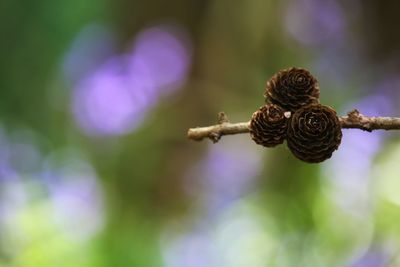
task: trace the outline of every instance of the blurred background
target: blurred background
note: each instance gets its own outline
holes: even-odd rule
[[[356,107],[365,115],[400,116],[400,62],[400,1],[350,0],[263,0],[241,1],[215,0],[129,0],[5,0],[0,5],[0,267],[110,267],[255,267],[324,266],[367,267],[400,266],[400,134],[395,132],[344,130],[341,148],[323,164],[307,164],[295,159],[285,145],[270,150],[256,145],[247,134],[225,137],[214,146],[207,140],[196,142],[186,139],[187,128],[214,124],[219,111],[224,110],[233,122],[246,121],[262,105],[265,82],[278,70],[293,66],[307,68],[318,78],[321,89],[321,102],[334,108],[342,115]]]

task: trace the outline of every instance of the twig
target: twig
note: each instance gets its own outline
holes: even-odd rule
[[[400,118],[392,117],[369,117],[362,115],[359,111],[355,109],[355,110],[349,112],[347,116],[340,117],[342,128],[355,128],[364,130],[370,132],[374,130],[400,130]]]
[[[204,138],[208,138],[215,143],[218,142],[222,135],[229,135],[249,132],[249,122],[235,123],[230,123],[227,116],[224,112],[219,112],[218,117],[217,124],[212,126],[196,128],[192,128],[188,130],[188,138],[194,140],[200,141]]]
[[[189,128],[187,135],[189,139],[199,141],[207,137],[215,143],[219,141],[222,136],[244,133],[248,133],[250,130],[249,128],[250,122],[230,123],[225,113],[221,111],[218,116],[218,123],[215,125],[205,127]],[[351,128],[364,130],[370,132],[374,130],[400,130],[400,118],[392,117],[370,117],[362,115],[358,110],[353,110],[348,113],[347,116],[340,117],[341,127],[344,129],[349,129]]]

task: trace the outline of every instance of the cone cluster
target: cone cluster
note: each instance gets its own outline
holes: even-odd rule
[[[250,124],[250,130],[251,138],[258,144],[268,147],[273,147],[283,143],[286,138],[289,150],[299,159],[311,163],[319,163],[331,157],[333,152],[338,149],[341,142],[342,135],[340,123],[336,113],[332,108],[320,104],[319,99],[319,86],[317,80],[313,77],[309,71],[299,68],[290,68],[277,72],[267,83],[266,90],[264,95],[266,104],[253,114]]]

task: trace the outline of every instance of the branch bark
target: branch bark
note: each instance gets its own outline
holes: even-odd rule
[[[194,140],[199,141],[205,138],[208,138],[215,143],[219,141],[222,136],[227,135],[246,133],[250,132],[249,126],[251,122],[230,123],[225,113],[221,111],[218,116],[218,123],[215,125],[204,127],[190,128],[187,134],[188,138]],[[361,129],[370,132],[374,130],[400,130],[400,118],[394,117],[369,117],[362,114],[357,110],[351,111],[345,116],[339,118],[342,129]]]

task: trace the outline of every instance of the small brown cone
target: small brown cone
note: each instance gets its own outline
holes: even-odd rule
[[[266,91],[264,95],[267,102],[274,104],[279,105],[286,110],[294,112],[299,108],[310,104],[319,103],[319,94],[320,92],[317,80],[312,76],[310,72],[304,69],[291,67],[293,68],[282,70],[277,73],[267,82]]]
[[[288,124],[287,139],[287,143],[289,148],[294,155],[301,160],[311,163],[318,163],[330,158],[332,154],[339,146],[341,142],[342,135],[340,123],[335,111],[329,107],[318,104],[314,104],[302,108],[296,111],[292,116]]]
[[[250,134],[252,139],[258,144],[262,145],[266,147],[273,147],[283,143],[286,135],[288,118],[285,117],[285,111],[280,107],[276,105],[272,104],[267,104],[259,109],[259,110],[253,113],[252,118],[250,124]]]

